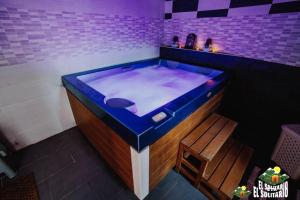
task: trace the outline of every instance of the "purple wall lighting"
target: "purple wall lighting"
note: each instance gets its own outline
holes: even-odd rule
[[[69,11],[54,11],[35,9],[0,7],[0,66],[2,66],[46,60],[60,56],[74,56],[95,53],[104,53],[115,50],[122,51],[135,48],[152,47],[159,47],[160,44],[163,19],[158,17],[145,17],[128,15],[89,13],[85,13]]]
[[[198,36],[198,46],[202,47],[206,39],[207,38],[212,37],[217,49],[231,54],[269,61],[281,63],[296,66],[300,66],[300,13],[296,13],[292,14],[286,14],[251,16],[244,16],[220,18],[188,19],[178,19],[166,20],[164,26],[164,42],[169,43],[174,35],[178,35],[183,43],[187,34],[193,32],[195,32]]]
[[[176,1],[165,1],[165,15],[163,44],[170,44],[172,37],[175,35],[179,36],[182,45],[188,33],[196,33],[198,36],[198,47],[202,48],[206,38],[212,38],[214,42],[214,49],[235,55],[285,64],[300,67],[300,1],[290,0],[249,1],[229,0],[199,0],[198,4],[187,6],[181,3],[184,0]]]
[[[80,0],[75,6],[68,0],[61,0],[58,4],[50,0],[43,0],[39,1],[29,0],[26,4],[19,0],[3,0],[0,6],[0,66],[4,66],[52,59],[61,56],[67,56],[87,55],[93,53],[102,54],[114,51],[123,51],[151,47],[157,47],[162,43],[169,44],[175,34],[179,36],[182,44],[189,33],[197,33],[199,42],[198,46],[202,47],[204,42],[208,37],[214,40],[214,49],[223,51],[226,53],[296,66],[300,66],[300,1],[290,0],[253,1],[225,0],[200,0],[190,4],[182,3],[185,0],[165,1],[165,20],[162,19],[160,8],[163,4],[158,0],[149,2],[145,0],[128,0],[126,4],[121,0],[104,0],[100,2],[95,0]]]

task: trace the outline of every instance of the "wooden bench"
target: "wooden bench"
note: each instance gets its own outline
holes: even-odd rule
[[[236,122],[220,115],[215,113],[210,116],[190,133],[186,138],[184,138],[180,144],[178,157],[176,165],[176,170],[184,175],[201,191],[211,199],[215,199],[215,195],[219,199],[223,199],[232,198],[232,192],[238,185],[244,173],[252,155],[253,150],[247,146],[241,144],[237,141],[230,138],[237,125]]]

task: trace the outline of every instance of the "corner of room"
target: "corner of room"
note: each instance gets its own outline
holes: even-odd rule
[[[0,0],[0,199],[12,199],[16,200],[109,199],[186,200],[262,198],[279,199],[299,199],[300,153],[300,0],[136,0],[38,0]]]

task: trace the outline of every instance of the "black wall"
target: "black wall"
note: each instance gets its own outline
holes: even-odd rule
[[[300,123],[300,68],[275,63],[221,54],[215,54],[189,50],[161,47],[160,52],[161,58],[179,61],[186,63],[200,65],[214,68],[224,70],[232,75],[226,89],[224,98],[219,112],[239,122],[239,127],[235,135],[255,148],[259,159],[265,160],[269,159],[281,131],[281,125],[288,123]]]

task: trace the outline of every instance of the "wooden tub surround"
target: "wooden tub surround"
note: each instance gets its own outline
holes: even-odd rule
[[[139,152],[138,152],[126,142],[119,135],[103,122],[92,112],[87,108],[68,90],[67,91],[69,100],[76,123],[82,132],[88,139],[103,158],[130,189],[133,190],[136,195],[139,199],[145,198],[149,192],[154,189],[157,184],[161,181],[176,164],[177,157],[180,141],[186,136],[217,108],[223,96],[223,90],[222,90],[212,97],[194,112],[159,139]]]
[[[130,147],[123,139],[104,123],[95,115],[82,104],[76,97],[69,92],[67,92],[70,103],[75,120],[77,125],[91,143],[99,153],[106,161],[115,172],[124,182],[130,189],[134,190],[133,183],[132,168],[130,152]]]
[[[150,146],[150,190],[154,189],[155,187],[167,174],[176,164],[180,141],[187,135],[196,127],[210,114],[218,107],[221,100],[223,96],[223,91],[221,91],[202,106],[183,121],[175,127],[164,136],[151,145]]]

